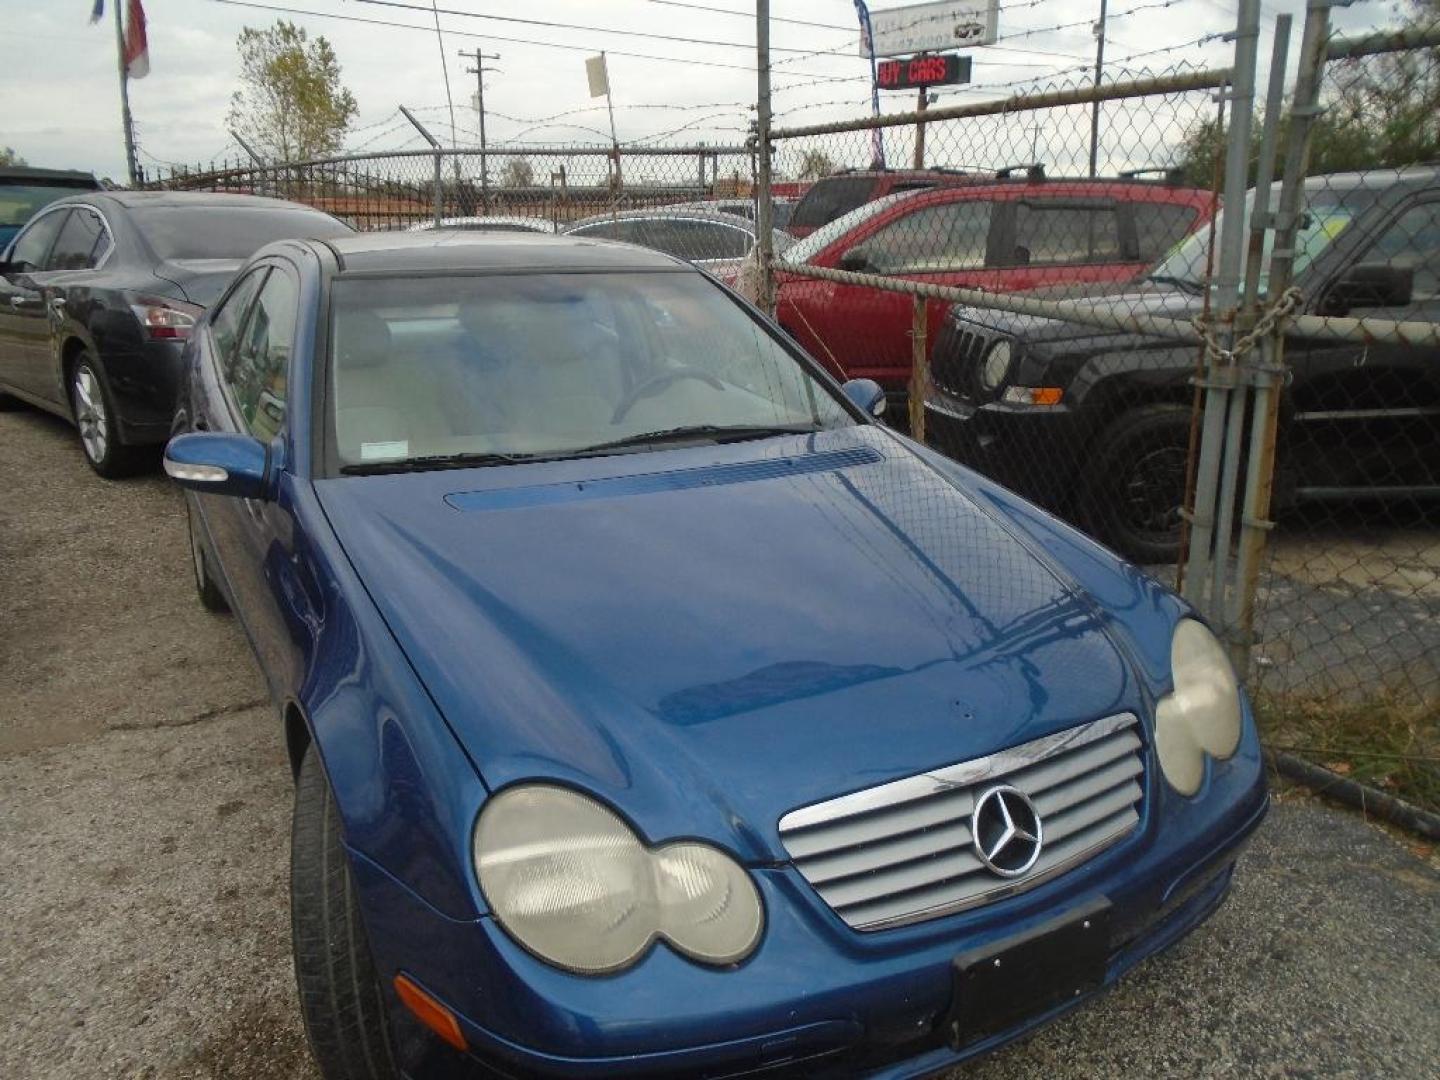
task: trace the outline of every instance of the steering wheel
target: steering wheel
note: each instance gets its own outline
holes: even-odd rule
[[[618,424],[628,413],[634,405],[644,398],[653,396],[671,384],[682,379],[694,379],[704,382],[717,390],[724,391],[726,387],[717,377],[700,368],[686,365],[664,371],[648,379],[631,389],[617,405],[613,413],[611,423]]]

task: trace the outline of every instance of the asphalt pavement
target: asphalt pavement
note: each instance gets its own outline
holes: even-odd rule
[[[0,1078],[314,1080],[298,1018],[289,953],[287,858],[291,789],[277,718],[265,700],[261,678],[234,619],[205,614],[194,597],[179,496],[157,473],[109,484],[90,474],[66,425],[24,408],[0,413],[0,918]],[[1434,1077],[1440,1060],[1440,878],[1433,859],[1352,814],[1284,795],[1242,861],[1234,896],[1214,918],[1171,951],[1142,965],[1116,990],[1030,1039],[953,1075],[988,1080],[1037,1077]]]

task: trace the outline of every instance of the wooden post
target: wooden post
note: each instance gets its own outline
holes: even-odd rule
[[[923,169],[925,165],[925,121],[917,119],[916,128],[913,165],[915,169]],[[928,106],[928,87],[920,87],[916,108],[917,115],[924,112]]]
[[[909,388],[908,412],[911,437],[922,444],[925,440],[924,402],[928,391],[929,377],[927,335],[927,299],[918,296],[913,299],[912,330],[912,371]]]

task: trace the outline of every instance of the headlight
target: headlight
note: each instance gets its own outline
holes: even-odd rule
[[[560,786],[529,785],[510,789],[487,802],[474,833],[474,857],[480,885],[498,922],[517,942],[547,962],[583,974],[600,974],[620,970],[638,961],[655,938],[664,937],[681,953],[705,964],[730,964],[745,958],[758,943],[764,922],[759,894],[746,871],[729,856],[707,844],[684,840],[649,850],[619,816],[592,799]]]
[[[1203,777],[1205,754],[1223,761],[1233,755],[1238,747],[1241,731],[1241,705],[1238,681],[1222,645],[1210,631],[1192,619],[1180,620],[1172,637],[1171,655],[1173,690],[1157,702],[1155,736],[1157,757],[1166,780],[1181,794],[1192,795],[1198,791]]]
[[[1012,346],[1010,341],[1003,339],[994,343],[985,355],[981,371],[981,382],[986,390],[992,391],[999,387],[1007,375],[1012,360]]]

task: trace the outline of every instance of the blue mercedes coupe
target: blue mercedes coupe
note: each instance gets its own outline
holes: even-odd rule
[[[1227,896],[1239,847],[1262,819],[1268,801],[1254,721],[1222,647],[1185,602],[1041,510],[875,422],[883,398],[873,382],[835,383],[770,321],[704,272],[655,251],[585,239],[441,232],[277,242],[258,251],[194,331],[166,472],[185,489],[195,574],[202,603],[237,613],[271,688],[295,775],[291,908],[299,996],[310,1044],[326,1080],[508,1076],[924,1076],[990,1050],[1083,1002],[1202,922]]]

